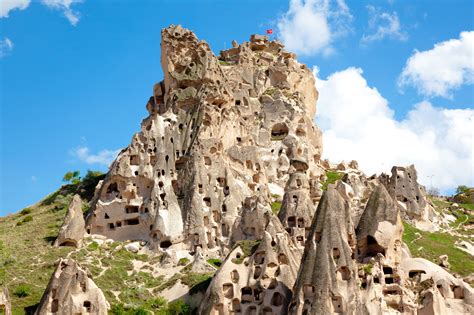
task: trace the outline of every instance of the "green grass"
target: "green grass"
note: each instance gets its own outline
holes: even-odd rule
[[[462,276],[467,276],[474,272],[474,261],[469,254],[455,247],[455,243],[459,238],[446,233],[436,232],[433,233],[421,231],[407,223],[404,223],[404,229],[403,240],[409,248],[413,257],[420,257],[431,261],[437,264],[439,255],[447,254],[449,258],[450,268],[451,271]],[[416,240],[419,236],[421,235],[420,239]]]
[[[271,207],[273,214],[278,215],[279,212],[281,208],[281,202],[277,201],[275,201],[271,203]]]
[[[212,259],[208,259],[207,262],[211,265],[217,268],[219,268],[221,266],[222,262],[220,259],[210,258]]]
[[[259,240],[244,240],[236,242],[234,248],[239,247],[242,249],[243,254],[240,258],[236,258],[232,261],[237,264],[241,264],[243,262],[244,258],[251,256],[257,249],[261,241]]]
[[[344,174],[345,173],[334,171],[327,171],[326,174],[326,181],[322,183],[322,189],[323,191],[327,190],[329,184],[334,184],[337,180],[341,180],[343,178]]]
[[[460,204],[458,205],[464,208],[469,210],[473,210],[474,212],[474,204]]]
[[[188,258],[184,257],[180,259],[179,258],[178,265],[180,266],[184,266],[188,264],[190,262]]]
[[[15,224],[18,226],[20,226],[28,222],[29,222],[33,221],[33,217],[30,215],[28,215],[24,217],[23,218]]]
[[[51,238],[56,236],[64,218],[65,211],[59,202],[52,201],[47,205],[40,204],[29,207],[26,211],[0,218],[0,286],[7,286],[11,294],[13,314],[25,314],[25,308],[32,307],[38,303],[55,268],[55,263],[58,259],[67,255],[74,248],[68,247],[52,247],[50,242]],[[62,196],[65,202],[70,196]],[[52,211],[56,207],[61,209]],[[56,197],[60,196],[59,192]]]
[[[235,64],[224,60],[219,60],[219,64],[223,66],[230,66]]]
[[[20,211],[20,215],[25,215],[30,214],[32,210],[29,208],[24,208],[24,209]]]

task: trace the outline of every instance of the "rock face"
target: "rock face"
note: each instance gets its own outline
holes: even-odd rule
[[[384,259],[392,264],[400,264],[401,253],[403,226],[395,201],[391,197],[383,185],[380,185],[376,187],[369,200],[365,210],[360,219],[356,230],[357,242],[357,256],[360,262],[365,262],[372,257],[376,257],[380,253],[386,258]]]
[[[406,167],[394,166],[390,177],[382,175],[382,181],[386,185],[388,190],[399,206],[402,217],[403,217],[417,223],[420,228],[427,229],[431,229],[430,225],[434,222],[436,222],[435,211],[432,205],[428,202],[426,193],[424,187],[418,184],[417,179],[417,173],[414,164]]]
[[[331,314],[336,313],[359,314],[363,311],[358,292],[357,281],[357,266],[354,260],[356,242],[356,238],[348,204],[337,191],[334,185],[329,185],[328,189],[323,195],[318,207],[311,226],[297,279],[293,290],[294,294],[292,302],[289,308],[289,314]]]
[[[11,312],[11,305],[9,293],[7,288],[5,286],[0,293],[0,313],[2,314],[9,315],[13,314]]]
[[[250,246],[244,242],[238,242],[214,277],[207,291],[205,299],[206,303],[202,304],[199,314],[286,314],[289,302],[292,295],[291,289],[295,281],[302,251],[292,240],[277,218],[272,216],[264,231],[259,244],[251,255],[247,257],[244,248]]]
[[[54,244],[56,246],[68,246],[79,247],[82,241],[85,231],[85,222],[83,216],[82,203],[81,199],[79,195],[75,195],[69,205],[67,214],[61,227],[57,238]]]
[[[171,26],[162,31],[161,57],[164,79],[154,86],[153,93],[146,105],[149,116],[142,121],[141,129],[113,163],[106,177],[97,187],[85,225],[86,232],[117,241],[133,240],[126,248],[133,253],[141,250],[139,245],[163,254],[160,264],[163,269],[176,267],[180,257],[194,258],[188,269],[197,273],[215,271],[206,258],[225,259],[210,283],[199,309],[199,314],[422,314],[473,313],[473,289],[442,268],[425,260],[412,258],[402,244],[402,218],[426,229],[434,229],[436,218],[423,187],[418,184],[415,167],[393,167],[391,175],[367,176],[359,170],[356,161],[333,164],[326,160],[321,161],[322,145],[321,133],[313,123],[318,95],[311,70],[296,61],[295,55],[286,51],[281,43],[259,35],[252,35],[249,42],[232,42],[232,48],[215,56],[206,42],[198,40],[194,33],[179,26]],[[39,314],[60,313],[64,314],[90,312],[104,315],[108,305],[102,293],[74,261],[63,260],[54,274],[40,304]],[[84,224],[79,199],[74,197],[56,245],[79,245]]]
[[[61,259],[55,271],[50,280],[37,309],[35,314],[41,315],[48,314],[62,314],[66,315],[71,314],[107,314],[109,306],[102,292],[90,278],[86,271],[81,268],[73,259]]]
[[[269,41],[266,36],[253,35],[250,40],[225,51],[217,58],[206,43],[198,40],[194,33],[179,26],[172,26],[162,31],[162,63],[164,80],[155,85],[154,92],[147,105],[149,115],[142,123],[141,132],[134,136],[130,145],[120,153],[97,192],[87,220],[88,233],[104,235],[115,240],[138,239],[148,241],[155,250],[173,249],[195,251],[198,246],[207,254],[228,254],[232,243],[231,236],[241,233],[240,239],[250,238],[253,227],[234,224],[245,210],[247,197],[262,196],[268,206],[272,194],[283,191],[290,176],[293,176],[296,186],[300,181],[306,190],[318,191],[320,182],[308,178],[318,178],[325,171],[319,164],[322,144],[321,133],[313,123],[317,95],[311,70],[295,60],[295,55],[285,51],[279,41]],[[306,208],[317,202],[317,196],[302,197]],[[307,223],[311,210],[302,210]],[[241,227],[246,231],[233,231]],[[299,171],[303,175],[291,175]]]

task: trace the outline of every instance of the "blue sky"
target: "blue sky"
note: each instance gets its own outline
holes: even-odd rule
[[[198,37],[207,41],[216,53],[234,39],[241,43],[254,33],[263,33],[271,27],[276,36],[297,52],[300,61],[315,69],[320,96],[316,121],[325,132],[325,156],[333,160],[356,158],[363,169],[372,172],[386,170],[393,164],[414,163],[420,171],[420,180],[427,185],[431,181],[445,192],[450,192],[459,184],[473,184],[472,135],[474,105],[472,40],[474,1],[346,1],[342,7],[333,1],[326,4],[320,0],[281,1],[130,1],[2,0],[0,7],[0,104],[1,108],[0,215],[14,212],[35,202],[60,186],[63,174],[70,170],[108,170],[106,165],[115,151],[127,145],[146,114],[145,105],[154,84],[162,79],[160,60],[160,30],[170,24],[180,24],[195,31]],[[385,131],[361,129],[368,117],[376,117]],[[342,126],[338,122],[349,116],[359,117]]]

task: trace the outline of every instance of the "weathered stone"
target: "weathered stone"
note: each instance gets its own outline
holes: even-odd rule
[[[55,271],[52,276],[44,293],[35,314],[41,315],[52,314],[62,314],[66,315],[73,314],[107,314],[109,305],[102,292],[91,279],[87,272],[83,269],[72,259],[61,259]]]
[[[261,239],[268,218],[253,215],[246,200],[258,200],[260,208],[270,209],[270,191],[283,191],[291,172],[300,172],[308,178],[316,178],[325,171],[319,164],[322,144],[321,133],[313,123],[317,95],[311,70],[297,62],[292,55],[285,55],[282,44],[262,36],[252,36],[250,40],[221,53],[219,61],[205,42],[198,40],[194,33],[178,25],[162,30],[161,59],[165,79],[154,87],[154,94],[147,104],[149,115],[142,123],[142,131],[134,136],[130,145],[120,153],[103,182],[98,189],[87,218],[87,231],[92,234],[100,234],[115,240],[145,240],[155,251],[175,251],[188,250],[191,254],[202,248],[203,255],[212,257],[228,255],[235,240],[250,239],[253,232]],[[311,197],[314,205],[319,199],[314,193]]]
[[[10,296],[9,295],[8,289],[5,287],[0,291],[0,313],[7,315],[11,315],[12,313]]]
[[[323,195],[315,214],[307,240],[297,279],[293,290],[294,294],[289,310],[289,314],[331,314],[335,313],[358,314],[365,311],[360,302],[357,279],[357,266],[354,260],[356,240],[348,204],[337,191],[334,185],[330,185]]]
[[[83,216],[82,201],[79,195],[74,195],[74,196],[69,205],[67,213],[63,223],[61,227],[57,238],[54,244],[56,246],[67,246],[80,247],[85,231],[85,222]]]

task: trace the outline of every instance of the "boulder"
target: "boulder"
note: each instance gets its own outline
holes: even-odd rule
[[[76,194],[71,201],[69,205],[67,213],[63,223],[59,231],[58,237],[55,241],[54,246],[69,246],[78,247],[81,245],[82,241],[85,231],[85,223],[83,215],[82,202],[80,196]]]

